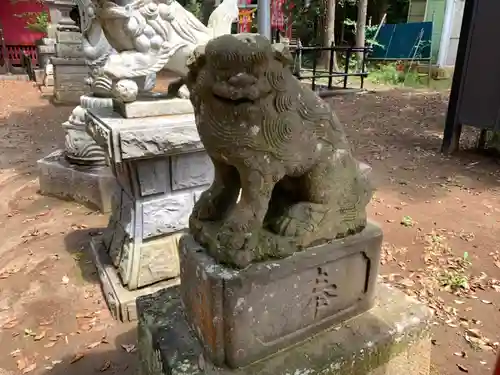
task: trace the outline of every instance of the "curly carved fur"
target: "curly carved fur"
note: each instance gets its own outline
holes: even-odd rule
[[[240,34],[219,37],[196,51],[189,63],[190,72],[187,79],[201,140],[214,163],[216,175],[213,185],[199,200],[193,212],[192,221],[221,221],[217,239],[218,247],[232,254],[227,262],[243,266],[257,258],[262,258],[262,246],[252,238],[261,236],[263,231],[272,232],[276,235],[293,239],[300,249],[321,241],[327,241],[362,229],[366,223],[365,207],[371,196],[371,185],[360,172],[357,163],[353,158],[341,124],[324,101],[294,78],[288,66],[290,59],[281,47],[273,47],[265,37],[253,34]],[[241,201],[234,207],[233,201],[241,185]]]

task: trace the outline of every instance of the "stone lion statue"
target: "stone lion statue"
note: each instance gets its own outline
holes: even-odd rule
[[[341,124],[329,106],[310,89],[294,78],[289,67],[291,56],[283,45],[273,45],[264,37],[257,34],[223,35],[196,49],[188,62],[189,72],[187,80],[200,137],[215,167],[215,178],[210,188],[202,194],[195,206],[190,219],[190,229],[196,240],[221,262],[241,268],[255,261],[286,256],[297,251],[361,231],[366,225],[366,207],[372,196],[371,184],[353,157]]]

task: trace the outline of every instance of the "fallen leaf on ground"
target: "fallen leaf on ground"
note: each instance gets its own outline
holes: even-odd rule
[[[22,369],[26,368],[26,359],[22,358],[18,360],[17,359],[16,365],[17,363],[17,368],[20,370],[24,370]]]
[[[17,349],[13,351],[9,354],[13,357],[16,357],[20,355],[21,351],[20,349]]]
[[[94,317],[94,313],[90,312],[86,312],[84,313],[80,313],[76,314],[76,318],[78,319],[89,318],[89,319]]]
[[[455,352],[454,355],[457,356],[464,358],[468,357],[467,356],[466,352],[462,351],[460,352]]]
[[[401,280],[399,283],[399,284],[404,286],[407,287],[411,287],[415,285],[415,282],[413,280],[405,278],[406,279]]]
[[[71,358],[70,364],[72,364],[80,360],[84,357],[84,354],[82,353],[76,353],[72,359]]]
[[[482,303],[487,304],[492,304],[492,302],[488,300],[481,300]]]
[[[54,341],[50,342],[44,345],[44,348],[50,348],[56,345],[56,343],[57,342]]]
[[[30,329],[26,328],[25,330],[24,328],[24,332],[26,336],[32,336],[32,337],[36,336],[36,333]]]
[[[50,325],[53,323],[54,323],[54,319],[50,319],[46,320],[43,320],[39,322],[40,327],[41,326],[45,326]]]
[[[26,374],[36,369],[37,366],[36,363],[35,363],[31,364],[31,365],[27,367],[22,370],[22,374]]]
[[[469,372],[467,368],[462,365],[458,364],[457,365],[458,369],[463,372],[467,373]]]
[[[135,352],[136,348],[137,347],[133,344],[123,344],[121,345],[124,350],[128,353],[130,353]]]
[[[478,350],[478,349],[485,350],[491,350],[492,348],[489,339],[488,339],[482,335],[478,329],[466,329],[464,337],[465,339],[473,349]]]
[[[101,344],[103,342],[101,341],[97,341],[95,342],[94,342],[86,346],[87,349],[91,349],[95,348]]]
[[[8,320],[8,321],[3,324],[2,328],[6,329],[10,329],[14,327],[19,323],[16,318],[12,318]]]
[[[108,360],[106,360],[100,369],[101,372],[107,371],[111,366],[111,362]]]
[[[479,330],[474,328],[473,328],[465,330],[467,335],[477,338],[481,338],[482,336]]]
[[[46,336],[46,332],[44,331],[41,332],[41,333],[35,336],[34,335],[34,339],[35,341],[39,341],[41,340]]]

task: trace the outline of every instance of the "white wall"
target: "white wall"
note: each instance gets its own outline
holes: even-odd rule
[[[456,58],[464,10],[465,0],[446,0],[446,6],[443,27],[439,49],[439,53],[437,63],[439,67],[454,66]]]

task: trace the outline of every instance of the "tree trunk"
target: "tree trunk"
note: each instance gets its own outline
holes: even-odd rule
[[[335,45],[335,26],[336,0],[325,0],[325,16],[324,25],[323,46],[329,48],[333,45]],[[322,55],[322,64],[325,68],[329,68],[330,55],[330,51],[326,51]],[[339,71],[336,55],[334,52],[333,65],[333,71]]]
[[[367,12],[368,0],[358,0],[357,24],[356,27],[356,47],[365,48],[365,38],[366,24]],[[362,67],[363,56],[363,52],[357,52],[357,58],[358,70],[361,71]]]
[[[377,1],[369,2],[368,9],[368,16],[372,16],[372,23],[373,25],[377,25],[381,22],[383,17],[387,12],[389,5],[389,4],[388,0],[375,0]]]

